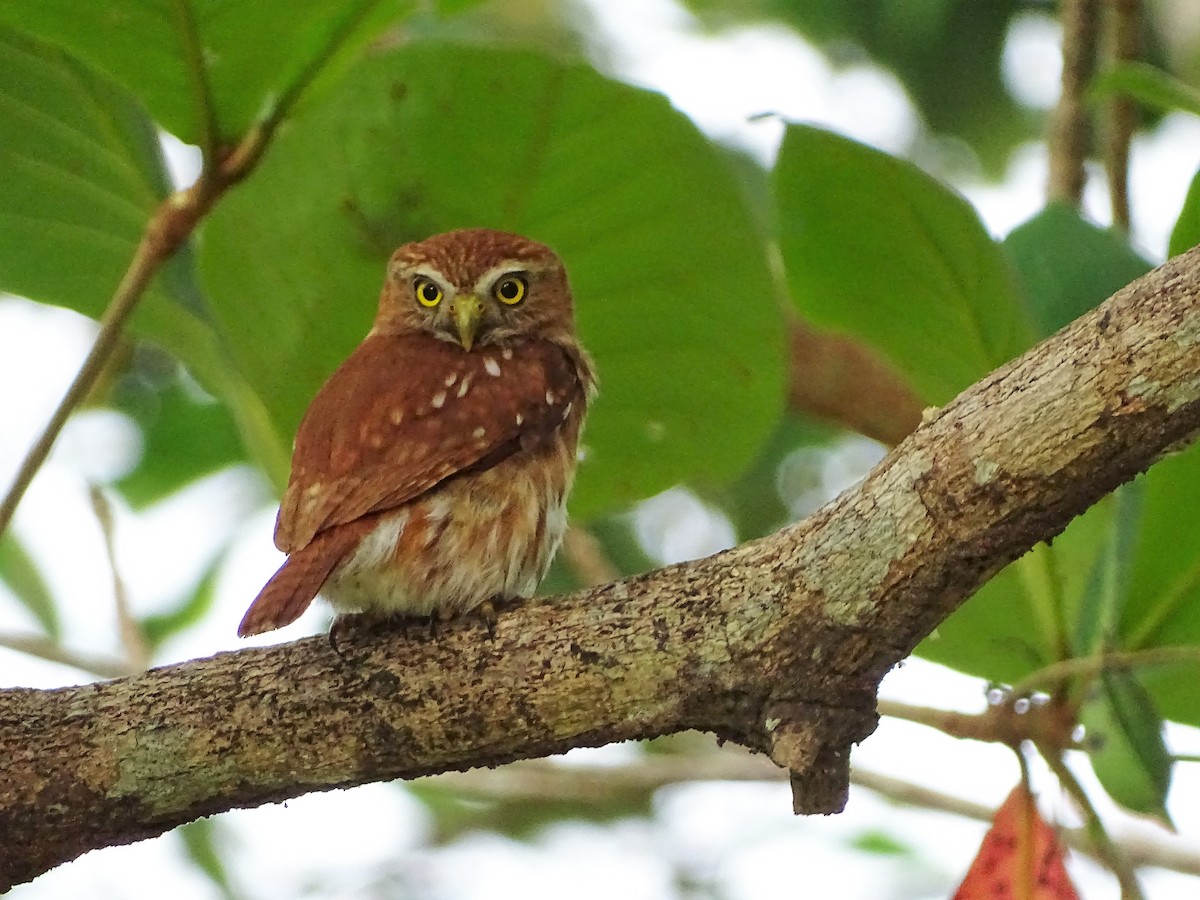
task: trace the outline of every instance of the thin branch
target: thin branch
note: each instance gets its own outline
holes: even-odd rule
[[[1108,669],[1127,669],[1177,664],[1200,664],[1200,647],[1190,646],[1173,646],[1131,651],[1115,651],[1092,657],[1065,659],[1049,665],[1030,674],[1012,686],[1009,692],[1016,697],[1026,696],[1039,689],[1052,689],[1071,679],[1079,677],[1093,677]]]
[[[1145,900],[1134,869],[1124,852],[1110,836],[1102,820],[1083,787],[1067,764],[1061,752],[1052,747],[1038,747],[1041,754],[1065,791],[1074,800],[1084,819],[1084,831],[1092,844],[1094,855],[1112,871],[1120,884],[1122,900]]]
[[[55,663],[66,665],[103,679],[113,679],[132,674],[137,670],[131,668],[127,661],[89,655],[66,648],[45,635],[0,634],[0,646],[21,653]]]
[[[997,743],[1016,748],[1024,741],[1029,740],[1059,749],[1070,748],[1075,745],[1073,734],[1076,712],[1068,705],[1051,700],[1041,703],[1020,704],[1011,702],[992,705],[982,714],[969,714],[882,700],[878,704],[878,714],[927,726],[955,738]]]
[[[1063,32],[1061,94],[1052,118],[1049,139],[1049,180],[1047,189],[1048,199],[1064,201],[1079,208],[1085,182],[1085,166],[1090,140],[1090,128],[1085,93],[1094,73],[1099,30],[1099,0],[1062,0],[1061,9]]]
[[[0,506],[0,535],[6,530],[24,494],[47,457],[63,426],[92,388],[118,344],[126,322],[158,269],[185,242],[223,194],[247,176],[259,162],[280,122],[305,89],[379,0],[367,0],[348,12],[326,45],[313,57],[262,121],[255,124],[229,154],[223,157],[203,59],[203,51],[188,0],[175,0],[203,133],[206,144],[202,173],[194,185],[165,199],[150,218],[132,260],[101,319],[98,337],[80,370],[37,442],[26,456]]]
[[[564,537],[562,551],[568,563],[584,586],[593,586],[612,582],[618,580],[622,574],[608,558],[601,543],[597,537],[583,528],[573,525],[568,528]]]
[[[1128,233],[1130,226],[1128,182],[1130,147],[1139,122],[1138,108],[1130,96],[1118,92],[1107,102],[1104,154],[1114,226]],[[1108,11],[1106,19],[1107,45],[1109,62],[1116,65],[1135,62],[1141,57],[1142,7],[1141,0],[1106,0]]]
[[[332,60],[369,15],[380,5],[380,0],[359,0],[359,2],[346,10],[324,46],[310,58],[297,76],[283,91],[277,101],[264,117],[264,125],[271,133],[288,114],[307,88]]]
[[[146,838],[198,817],[328,789],[549,755],[571,748],[699,729],[765,753],[788,771],[794,806],[805,812],[839,811],[848,795],[850,748],[875,728],[877,687],[881,678],[986,580],[1105,495],[1200,434],[1200,252],[1196,247],[1143,277],[936,412],[855,486],[803,522],[714,556],[562,597],[521,603],[501,611],[490,636],[477,621],[452,622],[435,642],[382,625],[341,634],[335,648],[325,636],[166,666],[113,682],[47,691],[0,690],[0,828],[9,851],[0,855],[0,891],[90,849]]]
[[[101,529],[113,584],[113,592],[119,639],[128,660],[128,671],[140,671],[149,665],[150,651],[143,632],[131,610],[124,580],[121,576],[116,553],[115,524],[111,505],[100,486],[92,485],[89,492],[92,506]]]
[[[851,768],[851,781],[900,803],[953,814],[985,823],[991,822],[995,812],[994,808],[876,772],[871,772],[856,766]],[[1114,837],[1132,864],[1139,866],[1154,866],[1200,877],[1200,847],[1185,844],[1166,835],[1160,840],[1154,840],[1132,831]],[[1083,828],[1066,828],[1059,832],[1060,839],[1073,849],[1095,857],[1091,839]]]
[[[192,93],[192,103],[199,120],[203,170],[201,180],[210,181],[219,159],[221,138],[215,103],[208,77],[208,67],[204,58],[204,50],[192,6],[191,0],[173,0],[172,4]]]
[[[619,766],[566,765],[552,760],[527,760],[496,769],[479,769],[441,774],[415,780],[414,786],[427,785],[453,791],[469,797],[497,801],[540,801],[586,805],[626,796],[638,797],[668,786],[712,781],[785,783],[787,775],[765,756],[728,745],[719,751],[683,755],[641,755],[635,762]],[[996,808],[856,765],[849,770],[851,783],[900,804],[949,814],[990,824]],[[1134,866],[1154,866],[1200,877],[1200,848],[1165,833],[1156,838],[1128,829],[1113,837]],[[1091,840],[1083,828],[1062,828],[1058,837],[1075,851],[1094,856]]]
[[[0,504],[0,535],[6,530],[21,499],[48,455],[62,428],[72,413],[88,394],[119,343],[125,324],[164,258],[162,245],[152,219],[135,252],[134,256],[102,318],[96,340],[80,369],[38,440],[24,459],[7,494]]]
[[[889,445],[897,444],[920,424],[923,405],[917,393],[901,374],[869,348],[847,337],[821,332],[806,324],[798,316],[790,316],[788,324],[790,351],[789,406],[794,412],[815,415]]]

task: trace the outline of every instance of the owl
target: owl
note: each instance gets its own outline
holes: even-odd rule
[[[239,625],[239,636],[259,634],[294,622],[320,592],[336,611],[445,618],[470,611],[492,600],[531,596],[547,569],[566,527],[566,501],[574,478],[580,429],[597,384],[592,362],[576,338],[572,299],[564,267],[552,249],[523,237],[484,228],[449,232],[400,247],[390,258],[374,324],[365,339],[319,390],[303,418],[296,437],[291,474],[277,517],[274,543],[289,556],[256,597]]]

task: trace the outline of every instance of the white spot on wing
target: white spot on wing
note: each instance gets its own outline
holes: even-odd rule
[[[517,427],[523,425],[524,418],[521,413],[517,413],[515,419]]]
[[[447,395],[445,391],[440,391],[432,397],[431,404],[434,409],[440,409],[444,405]]]
[[[459,398],[464,397],[468,390],[470,385],[470,376],[465,376],[461,382],[456,393]]]
[[[512,360],[513,356],[513,352],[511,347],[504,347],[501,352],[502,352],[502,357],[507,361]]]
[[[547,389],[545,396],[546,403],[549,405],[553,405],[555,401],[553,393],[550,389]]]
[[[403,411],[397,408],[392,410],[390,416],[391,422],[395,425],[400,425],[403,419]]]
[[[458,373],[452,372],[446,377],[445,382],[446,387],[450,387],[454,384],[458,377]]]
[[[486,429],[482,426],[474,429],[473,436],[477,439],[481,439],[485,437],[486,433]]]
[[[484,360],[484,368],[487,373],[493,377],[499,377],[501,374],[501,370],[498,362],[492,357],[486,357]]]

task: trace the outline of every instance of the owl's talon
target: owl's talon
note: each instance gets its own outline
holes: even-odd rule
[[[498,619],[496,605],[497,602],[503,602],[503,597],[488,598],[481,602],[476,609],[476,614],[482,621],[487,631],[489,639],[494,642],[495,638],[495,627]]]
[[[343,660],[347,658],[339,645],[354,628],[353,615],[342,614],[335,617],[328,632],[328,641],[331,648],[338,657]]]

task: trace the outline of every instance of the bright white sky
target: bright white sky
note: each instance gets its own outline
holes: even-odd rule
[[[945,896],[974,854],[983,826],[947,816],[896,808],[857,789],[845,814],[834,818],[793,819],[785,785],[706,784],[660,792],[654,818],[601,829],[566,822],[525,846],[483,834],[443,850],[417,853],[429,827],[421,806],[396,787],[379,784],[220,817],[235,882],[254,897],[363,896],[370,872],[403,870],[422,893],[445,898],[663,898],[678,895],[664,860],[687,861],[734,900],[794,892],[782,882],[802,869],[811,895],[857,898]],[[594,48],[620,77],[664,92],[710,134],[744,146],[766,163],[774,156],[785,119],[817,122],[900,155],[909,149],[922,128],[901,86],[890,74],[866,65],[834,73],[816,51],[785,29],[760,25],[706,36],[673,0],[575,0],[574,7],[594,20]],[[248,470],[221,473],[140,515],[118,508],[119,565],[140,614],[166,607],[229,539],[236,547],[218,586],[216,608],[205,623],[165,649],[161,663],[238,647],[233,630],[248,600],[280,561],[270,539],[274,513],[266,487]],[[103,544],[85,492],[88,481],[109,481],[137,462],[138,430],[114,413],[85,413],[73,419],[19,511],[15,527],[43,564],[67,618],[67,644],[94,653],[114,653],[117,645]],[[22,387],[0,396],[0,486],[5,484],[75,372],[94,334],[94,326],[71,313],[0,299],[0,383]],[[954,742],[915,726],[886,721],[855,754],[858,764],[997,805],[1018,777],[1010,753],[999,748]],[[215,896],[207,881],[182,863],[178,840],[170,837],[88,856],[10,894],[16,900],[65,897],[206,898]],[[1200,121],[1174,115],[1135,146],[1131,181],[1137,242],[1159,260],[1189,180],[1200,164]],[[1044,109],[1055,102],[1059,62],[1057,24],[1033,13],[1015,27],[1005,57],[1007,82],[1022,101]],[[640,511],[639,525],[666,524],[653,549],[664,561],[704,555],[730,543],[729,527],[684,492],[671,492]],[[960,184],[995,233],[1002,234],[1040,208],[1046,167],[1044,149],[1032,145],[1016,154],[1003,185]],[[886,696],[945,707],[979,709],[982,685],[917,660],[902,667],[885,682]],[[52,686],[90,680],[73,670],[0,650],[0,685]],[[1194,846],[1200,833],[1200,784],[1192,766],[1179,769],[1171,814]],[[877,830],[911,842],[920,862],[854,853],[847,841]],[[1144,886],[1156,898],[1195,896],[1196,882],[1170,873],[1149,873]],[[845,486],[847,458],[869,467],[875,451],[858,442],[849,454],[823,462],[829,492]],[[0,589],[0,634],[34,630],[34,622]],[[1117,897],[1115,886],[1088,864],[1073,869],[1088,898]],[[263,642],[291,639],[324,626],[319,611]],[[1178,752],[1200,752],[1198,734],[1181,728],[1171,732]],[[1096,220],[1106,221],[1104,189],[1096,178],[1087,205]],[[574,760],[621,761],[622,747],[571,756]],[[1048,809],[1070,820],[1067,805],[1048,792]]]

